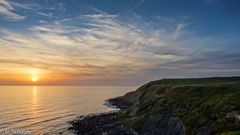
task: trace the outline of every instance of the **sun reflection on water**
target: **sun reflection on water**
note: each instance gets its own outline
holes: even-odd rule
[[[33,86],[32,91],[33,98],[37,98],[37,87],[35,86]]]
[[[32,89],[32,97],[31,110],[33,115],[35,116],[39,113],[37,111],[38,109],[38,91],[37,86],[33,86]]]

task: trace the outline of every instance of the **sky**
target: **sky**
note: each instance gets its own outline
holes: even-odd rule
[[[238,0],[0,0],[0,84],[31,84],[31,78],[38,78],[38,84],[49,85],[136,85],[163,78],[198,77],[225,76],[240,76],[240,70],[240,1]]]

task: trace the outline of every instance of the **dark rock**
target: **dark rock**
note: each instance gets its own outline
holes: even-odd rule
[[[226,118],[231,121],[236,122],[240,122],[240,116],[235,112],[230,112],[226,114]]]
[[[115,98],[114,98],[106,100],[106,102],[107,102],[112,106],[116,108],[122,109],[123,110],[128,108],[134,104],[124,100],[123,99],[122,97],[117,97]]]
[[[139,134],[150,135],[180,135],[184,135],[184,126],[181,121],[181,120],[175,117],[171,117],[170,115],[154,115],[149,117],[147,122],[145,126],[143,127],[143,131]]]
[[[205,126],[204,126],[200,128],[199,128],[196,135],[211,135],[213,131],[213,129],[209,127]]]
[[[118,116],[121,111],[114,111],[116,112],[111,112],[99,114],[89,115],[85,116],[81,116],[77,119],[71,122],[72,127],[69,128],[69,130],[72,130],[75,134],[80,135],[137,135],[137,133],[133,130],[120,123],[119,120]],[[120,109],[125,109],[131,104],[129,104],[125,102],[121,103],[119,99],[115,100],[112,99],[112,100],[108,102],[114,103],[112,102],[114,102],[116,106],[122,108]]]

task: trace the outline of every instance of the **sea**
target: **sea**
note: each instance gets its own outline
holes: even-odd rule
[[[72,125],[69,122],[77,118],[78,116],[98,113],[102,113],[110,111],[114,111],[114,108],[111,108],[105,105],[105,100],[111,98],[124,95],[128,92],[135,90],[138,87],[134,86],[0,86],[0,133],[7,132],[16,132],[16,131],[34,134],[35,135],[49,135],[62,134],[71,135],[75,134],[67,129]]]

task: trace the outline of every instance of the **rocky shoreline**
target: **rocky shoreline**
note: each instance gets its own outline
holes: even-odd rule
[[[80,135],[123,135],[121,134],[128,135],[136,135],[137,133],[133,130],[128,127],[127,127],[119,122],[119,117],[118,117],[121,112],[128,108],[131,104],[127,102],[125,102],[119,97],[111,99],[110,99],[106,101],[106,105],[114,108],[118,108],[119,110],[114,111],[105,113],[88,115],[84,116],[81,116],[73,121],[70,122],[72,126],[68,129],[74,132],[75,134]]]
[[[68,128],[79,135],[149,135],[210,135],[214,134],[221,135],[240,135],[240,109],[239,99],[240,93],[240,77],[232,77],[226,78],[224,77],[216,78],[179,79],[165,79],[153,81],[146,84],[137,89],[136,91],[127,93],[123,96],[107,100],[107,105],[111,107],[118,108],[118,110],[114,112],[84,116],[80,117],[72,122],[71,121],[72,127]]]

